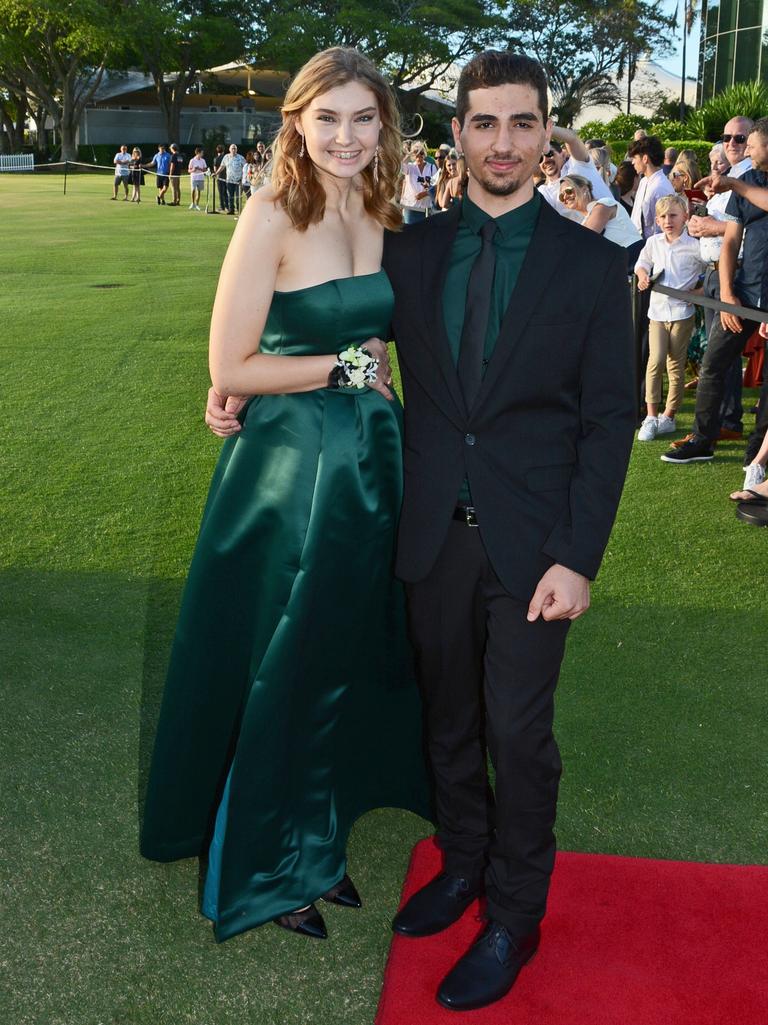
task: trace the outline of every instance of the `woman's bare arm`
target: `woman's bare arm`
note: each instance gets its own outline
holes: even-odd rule
[[[602,233],[606,226],[616,215],[616,206],[607,206],[598,202],[587,215],[581,225],[597,233]]]
[[[287,233],[294,230],[286,213],[272,201],[271,188],[256,192],[248,203],[232,237],[220,274],[210,329],[209,362],[212,385],[219,395],[281,394],[307,391],[324,387],[336,358],[330,355],[296,357],[259,354],[259,343],[268,315],[285,246]],[[253,254],[257,250],[260,255],[258,273],[254,273]]]

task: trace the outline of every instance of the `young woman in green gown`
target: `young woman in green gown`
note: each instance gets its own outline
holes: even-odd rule
[[[391,90],[370,62],[355,50],[335,48],[316,55],[295,77],[286,95],[271,184],[254,193],[237,225],[221,271],[211,324],[210,365],[213,388],[240,415],[223,426],[227,439],[214,475],[181,607],[155,742],[142,835],[142,852],[157,861],[208,855],[203,907],[219,941],[268,921],[319,938],[327,933],[314,901],[322,897],[352,907],[361,903],[346,871],[345,842],[355,818],[373,807],[396,806],[429,813],[418,699],[407,645],[402,594],[392,575],[394,539],[401,498],[401,408],[393,392],[385,345],[374,341],[366,346],[373,362],[356,370],[363,341],[387,335],[393,295],[381,265],[384,228],[398,228],[400,217],[393,201],[401,153],[396,105]]]

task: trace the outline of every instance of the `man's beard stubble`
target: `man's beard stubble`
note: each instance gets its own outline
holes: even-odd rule
[[[492,177],[487,177],[483,174],[477,178],[479,185],[487,192],[492,195],[499,196],[509,196],[514,194],[528,179],[523,175],[504,179],[500,179]]]

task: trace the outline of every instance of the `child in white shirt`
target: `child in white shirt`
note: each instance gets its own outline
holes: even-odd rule
[[[682,402],[687,351],[695,323],[694,305],[653,290],[649,307],[649,356],[645,383],[647,415],[638,433],[638,441],[649,441],[658,436],[676,431],[675,415]],[[656,222],[662,232],[648,237],[635,266],[639,290],[650,288],[650,277],[663,272],[662,285],[686,291],[701,291],[697,283],[706,266],[701,259],[698,240],[687,233],[688,203],[684,195],[671,194],[660,197],[655,206]],[[665,363],[669,384],[664,413],[658,414],[662,396],[662,381]]]

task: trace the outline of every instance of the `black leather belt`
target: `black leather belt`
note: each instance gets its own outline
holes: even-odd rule
[[[460,505],[455,508],[452,519],[461,522],[470,527],[478,527],[479,525],[477,520],[475,507],[469,506],[464,506]]]

